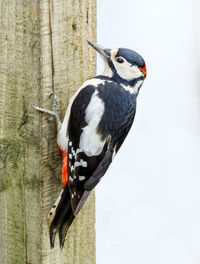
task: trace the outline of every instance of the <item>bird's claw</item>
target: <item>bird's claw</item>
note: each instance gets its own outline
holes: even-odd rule
[[[49,96],[49,100],[53,95],[54,103],[57,105],[59,102],[59,100],[55,93],[51,93]]]
[[[57,124],[57,128],[59,129],[61,125],[61,124],[57,111],[57,106],[59,101],[57,97],[54,93],[51,93],[49,97],[49,99],[52,95],[53,97],[53,111],[48,110],[32,105],[31,104],[32,108],[33,108],[38,111],[46,113],[50,115],[52,116],[47,118],[49,119],[47,120],[53,120],[55,118]]]

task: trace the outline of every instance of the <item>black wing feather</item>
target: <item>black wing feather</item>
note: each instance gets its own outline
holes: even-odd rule
[[[129,92],[124,90],[121,86],[116,83],[105,82],[102,86],[101,84],[96,88],[91,85],[82,89],[75,99],[72,105],[68,126],[68,135],[69,139],[68,154],[71,158],[69,156],[68,163],[69,167],[68,175],[70,175],[69,188],[71,196],[71,204],[74,215],[77,214],[85,202],[90,192],[100,180],[107,170],[112,160],[113,155],[113,151],[117,152],[124,140],[133,122],[135,114],[136,103],[135,97],[131,96]],[[82,130],[87,124],[85,120],[85,111],[95,90],[97,88],[99,98],[104,102],[105,110],[96,132],[101,135],[102,139],[106,142],[102,151],[99,155],[91,157],[87,156],[85,153],[80,151],[79,148],[80,137]],[[87,166],[76,166],[76,164],[80,164],[82,162],[87,162]]]
[[[134,119],[136,104],[136,97],[123,89],[118,83],[105,81],[105,83],[96,87],[89,85],[82,89],[75,98],[72,104],[68,125],[67,137],[69,138],[68,145],[68,168],[69,182],[61,193],[49,214],[49,222],[51,247],[53,248],[56,232],[59,231],[60,246],[63,247],[66,234],[69,227],[77,214],[83,206],[91,191],[101,179],[107,170],[113,158],[113,153],[118,151],[129,131]],[[99,98],[104,102],[105,108],[100,122],[97,128],[97,132],[105,142],[104,146],[100,154],[95,156],[88,156],[83,151],[79,149],[80,138],[83,128],[88,125],[85,119],[85,113],[88,105],[95,90],[97,90]],[[93,136],[91,135],[91,141]]]

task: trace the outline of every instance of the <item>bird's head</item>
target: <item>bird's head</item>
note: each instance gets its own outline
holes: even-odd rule
[[[112,49],[108,49],[101,47],[101,46],[90,41],[87,42],[101,55],[104,60],[105,64],[105,67],[103,75],[105,75],[111,78],[117,79],[129,84],[133,83],[134,84],[136,80],[144,82],[143,81],[147,75],[145,62],[141,55],[134,51],[129,49],[123,48]]]

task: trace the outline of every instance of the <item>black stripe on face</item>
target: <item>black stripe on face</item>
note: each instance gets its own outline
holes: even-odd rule
[[[146,78],[143,76],[137,78],[132,80],[129,80],[129,81],[122,78],[116,73],[118,72],[115,72],[112,77],[109,77],[101,75],[96,76],[95,78],[107,81],[111,81],[111,80],[120,84],[128,85],[134,87],[134,86],[138,81],[143,80]]]

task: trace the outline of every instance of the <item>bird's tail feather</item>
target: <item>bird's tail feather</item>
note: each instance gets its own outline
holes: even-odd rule
[[[52,208],[49,213],[49,228],[50,242],[52,249],[54,246],[55,236],[57,232],[58,231],[59,231],[59,235],[60,247],[62,248],[64,245],[65,237],[67,233],[69,227],[73,221],[74,220],[74,216],[72,210],[70,200],[70,195],[69,190],[67,184],[64,189],[60,194],[56,202]]]

